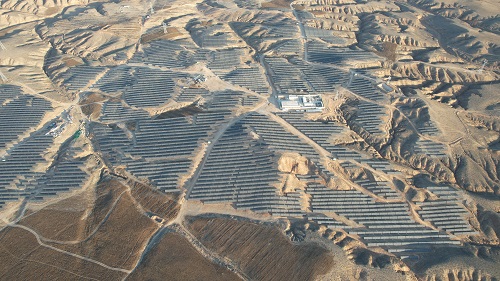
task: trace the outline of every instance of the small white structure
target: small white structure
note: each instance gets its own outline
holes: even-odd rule
[[[280,100],[280,109],[284,110],[282,111],[296,110],[300,110],[301,108],[300,104],[299,104],[298,100]]]
[[[394,91],[393,87],[392,87],[386,83],[381,83],[377,85],[380,89],[388,93]]]
[[[483,61],[482,67],[481,65],[480,72],[482,72],[483,71],[488,62],[487,58],[486,60],[485,58]]]
[[[7,77],[0,71],[0,78],[1,78],[3,82],[8,82],[9,81]]]
[[[202,83],[207,81],[207,78],[202,74],[198,74],[194,76],[193,79],[196,84]]]
[[[292,111],[290,110],[300,111],[317,112],[323,110],[324,106],[322,99],[320,95],[290,95],[284,96],[279,98],[280,109],[284,111]]]

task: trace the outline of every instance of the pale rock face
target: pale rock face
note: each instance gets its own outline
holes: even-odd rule
[[[280,158],[278,164],[279,164],[278,169],[283,172],[286,172],[294,174],[303,175],[307,175],[313,173],[312,166],[309,160],[305,157],[297,153],[284,153]]]

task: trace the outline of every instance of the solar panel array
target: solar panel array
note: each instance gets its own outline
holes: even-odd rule
[[[95,83],[92,87],[100,90],[106,93],[110,93],[121,92],[127,87],[133,85],[133,72],[134,68],[129,66],[118,66],[111,69],[100,79]]]
[[[304,30],[307,38],[310,39],[319,39],[331,44],[345,44],[346,40],[344,38],[338,37],[334,35],[333,34],[332,30],[329,30],[318,28],[308,26],[304,26]]]
[[[276,54],[280,56],[295,55],[302,57],[304,50],[304,44],[298,39],[292,39],[282,42],[280,42],[273,50]]]
[[[317,121],[307,120],[303,112],[281,112],[276,114],[285,120],[309,138],[316,142],[326,150],[332,153],[337,146],[331,143],[338,135],[345,133],[348,129],[333,122],[323,122]]]
[[[206,138],[210,127],[206,125],[198,126],[192,123],[185,117],[170,118],[157,120],[151,120],[145,119],[138,122],[133,145],[123,150],[125,153],[129,153],[135,156],[152,159],[157,158],[162,158],[170,156],[191,156],[195,150],[199,148],[199,142]]]
[[[335,91],[337,86],[341,84],[345,81],[347,77],[347,73],[341,69],[329,66],[325,66],[317,65],[306,64],[302,61],[297,61],[296,64],[301,70],[307,82],[311,85],[315,92],[322,93],[331,93]]]
[[[357,109],[356,116],[353,120],[359,125],[366,131],[371,134],[384,134],[383,126],[385,123],[381,118],[387,114],[385,112],[386,108],[378,104],[361,101],[357,105],[358,111]]]
[[[301,71],[295,66],[289,63],[287,59],[283,58],[270,57],[266,57],[265,62],[271,71],[271,76],[272,82],[279,92],[285,93],[290,92],[309,92],[313,90],[311,86],[303,79],[303,75]]]
[[[230,33],[226,32],[226,27],[222,24],[211,25],[192,28],[188,28],[189,33],[190,32],[193,39],[199,47],[203,48],[214,49],[220,49],[229,46],[233,45],[238,42],[234,38]]]
[[[250,45],[255,46],[266,41],[277,42],[275,41],[281,42],[279,40],[296,38],[300,31],[298,27],[294,22],[287,18],[283,19],[278,22],[272,22],[267,20],[262,23],[244,22],[235,22],[231,23],[231,24],[236,32],[247,41]]]
[[[459,244],[459,241],[451,240],[448,234],[442,234],[437,231],[422,225],[412,220],[409,211],[409,206],[405,203],[385,203],[377,202],[371,197],[356,190],[343,191],[329,189],[322,185],[317,183],[309,183],[306,192],[311,195],[310,203],[313,212],[333,212],[359,224],[365,226],[361,228],[355,228],[345,227],[344,229],[350,234],[355,235],[359,235],[368,246],[378,246],[401,255],[405,255],[417,252],[423,252],[430,251],[433,245]]]
[[[50,164],[44,157],[50,147],[54,144],[53,137],[47,134],[48,128],[43,128],[32,133],[26,138],[6,151],[0,163],[0,200],[0,209],[7,201],[16,201],[20,199],[27,198],[34,200],[38,200],[77,188],[81,188],[88,178],[88,173],[81,168],[85,165],[85,159],[79,159],[75,158],[71,146],[64,151],[58,151],[59,155],[57,163],[49,168],[45,171],[37,171],[42,167]]]
[[[366,78],[359,75],[352,75],[352,79],[350,79],[348,83],[347,88],[354,93],[364,98],[377,102],[387,101],[388,96],[385,94],[373,84],[373,82]]]
[[[273,151],[290,152],[299,152],[303,155],[314,161],[319,159],[318,153],[308,144],[299,137],[289,132],[280,125],[266,116],[255,112],[250,112],[244,120],[244,124],[248,125],[253,130],[261,137],[263,141],[267,143]]]
[[[228,49],[218,50],[211,53],[209,61],[208,66],[214,73],[218,75],[222,75],[227,73],[239,67],[242,63],[242,57],[244,53],[243,49],[239,49]]]
[[[30,95],[25,94],[20,87],[11,85],[0,85],[0,149],[4,149],[11,145],[16,144],[19,136],[36,127],[46,113],[52,110],[52,105],[47,100]]]
[[[348,128],[333,123],[306,120],[303,113],[289,112],[269,116],[251,111],[224,131],[207,155],[188,198],[209,204],[220,203],[231,204],[237,209],[269,214],[279,217],[303,217],[331,228],[342,228],[352,235],[359,236],[368,246],[381,247],[402,256],[429,251],[435,245],[459,244],[459,240],[450,240],[450,235],[463,235],[476,233],[467,222],[468,211],[459,201],[460,197],[456,190],[448,186],[431,185],[424,188],[438,196],[437,200],[416,203],[418,215],[437,229],[425,226],[415,221],[408,204],[388,178],[372,177],[369,172],[391,174],[398,173],[388,161],[370,157],[333,142],[336,136],[346,132]],[[198,47],[188,40],[156,40],[143,44],[129,63],[150,65],[141,67],[124,65],[111,68],[86,65],[72,66],[58,77],[69,91],[82,90],[98,80],[92,87],[115,97],[103,103],[99,120],[91,124],[91,139],[110,166],[124,166],[129,174],[147,182],[164,192],[178,192],[182,181],[192,169],[193,160],[221,125],[234,115],[231,111],[241,106],[253,107],[262,100],[256,95],[241,91],[228,90],[211,92],[203,88],[179,87],[178,80],[188,78],[188,74],[175,71],[189,67],[200,61],[206,62],[209,69],[223,80],[260,94],[268,94],[270,86],[261,66],[251,61],[244,61],[249,49],[228,47],[237,41],[222,24],[189,30]],[[369,79],[360,75],[350,76],[348,72],[332,65],[356,61],[379,61],[379,57],[370,52],[355,48],[335,48],[328,44],[345,44],[345,39],[334,36],[332,31],[308,26],[303,27],[308,40],[305,45],[299,37],[299,26],[290,20],[279,21],[278,16],[255,23],[231,23],[238,34],[254,47],[261,43],[265,48],[271,47],[273,57],[264,58],[272,82],[281,93],[333,93],[338,85],[346,83],[348,89],[362,98],[352,120],[370,134],[384,134],[385,106],[379,105],[389,98]],[[50,102],[24,93],[16,86],[0,85],[0,143],[7,151],[0,164],[0,209],[6,202],[26,197],[37,200],[82,187],[89,178],[85,160],[77,157],[79,151],[71,146],[60,151],[57,163],[51,166],[44,157],[54,141],[44,128],[21,140],[17,138],[36,127],[46,112],[52,109]],[[324,182],[337,180],[336,175],[326,168],[318,152],[304,139],[279,124],[281,117],[308,138],[333,154],[348,174],[364,166],[368,177],[354,179],[354,190],[336,190],[325,187]],[[311,160],[318,170],[318,175],[297,175],[307,186],[284,194],[280,188],[284,174],[279,171],[277,165],[280,155],[285,152],[297,152]],[[146,111],[139,108],[161,106],[171,99],[180,102],[193,101],[200,97],[205,101],[203,112],[185,113],[189,116],[152,119]],[[420,138],[414,145],[415,152],[435,157],[445,157],[445,145]],[[440,129],[430,119],[417,126],[419,133],[431,136],[438,134]],[[258,2],[236,0],[240,7],[258,8]],[[306,11],[296,11],[301,20],[315,19],[314,15]],[[350,222],[349,226],[327,215],[333,213]],[[313,64],[302,61],[303,51]],[[38,171],[43,164],[50,168],[44,172]],[[115,58],[126,60],[125,52]],[[365,68],[358,73],[369,73]]]
[[[177,91],[177,82],[181,79],[187,79],[189,76],[183,73],[168,71],[145,67],[137,67],[120,66],[113,68],[102,77],[93,87],[107,93],[123,93],[124,100],[131,106],[138,107],[156,107],[165,104],[173,95]]]
[[[271,78],[274,84],[280,92],[287,93],[315,92],[322,93],[334,92],[337,86],[343,83],[347,79],[348,75],[345,71],[335,67],[330,66],[314,65],[309,64],[297,58],[291,58],[288,60],[284,58],[270,57],[266,57],[265,62],[271,71]]]
[[[191,165],[191,160],[187,159],[181,159],[179,160],[156,160],[151,161],[139,160],[129,160],[127,164],[127,171],[139,179],[146,179],[154,186],[163,192],[179,192],[179,176],[187,173]]]
[[[142,62],[149,65],[165,67],[173,69],[185,68],[196,63],[195,58],[195,51],[183,45],[183,41],[159,40],[148,43],[143,49],[143,53],[138,53],[130,60],[133,62]]]
[[[55,77],[61,79],[61,85],[70,91],[75,91],[82,90],[93,83],[96,78],[102,73],[104,73],[107,69],[106,67],[98,66],[80,65],[76,65],[78,66],[71,67],[66,71],[61,74],[60,77]]]
[[[35,190],[32,195],[34,200],[42,200],[48,197],[55,196],[63,192],[68,192],[75,189],[81,189],[89,177],[88,173],[84,170],[85,163],[85,159],[75,158],[77,150],[70,147],[65,153],[66,154],[59,158],[57,164],[51,167],[44,175],[37,179],[37,185]]]
[[[260,94],[267,94],[269,91],[269,87],[266,79],[259,67],[255,66],[254,67],[244,68],[239,68],[232,71],[222,76],[222,80],[223,79],[231,83],[245,88]]]
[[[424,135],[431,136],[436,136],[440,134],[441,133],[439,129],[436,125],[434,121],[431,120],[424,122],[422,125],[417,128],[420,133]]]
[[[201,200],[205,203],[232,203],[236,209],[270,213],[276,216],[303,216],[300,203],[300,192],[295,192],[284,195],[277,195],[277,189],[271,184],[278,184],[280,177],[276,165],[276,155],[269,149],[267,144],[254,140],[248,135],[250,129],[240,121],[230,127],[214,146],[190,194],[189,199]]]
[[[135,119],[129,119],[128,123],[132,123],[133,129],[125,129],[113,124],[107,125],[96,123],[92,124],[94,144],[102,153],[112,166],[124,165],[129,173],[140,179],[144,179],[163,192],[179,192],[180,178],[188,173],[191,168],[192,159],[199,150],[202,142],[206,141],[209,134],[230,116],[231,112],[222,108],[214,111],[198,113],[193,116],[161,119],[153,120],[149,118],[139,117]]]
[[[422,154],[427,155],[431,157],[435,157],[440,158],[445,157],[448,155],[446,153],[447,149],[443,144],[434,142],[430,140],[420,139],[415,143],[415,145],[413,151],[417,154]]]
[[[231,83],[261,94],[266,94],[269,92],[269,88],[267,80],[260,68],[257,64],[243,64],[242,59],[244,53],[244,49],[223,49],[211,53],[211,57],[209,61],[208,66],[212,71],[222,79]]]
[[[102,122],[108,123],[123,122],[128,120],[132,120],[141,119],[149,117],[149,115],[146,111],[142,110],[136,110],[124,105],[122,102],[114,101],[108,101],[103,104],[101,110],[101,114],[99,120]]]
[[[136,68],[133,74],[133,83],[131,86],[127,87],[124,93],[124,99],[130,106],[141,107],[156,107],[166,103],[172,96],[176,90],[176,80],[189,77],[187,75],[174,72],[157,70],[148,68]]]
[[[53,136],[48,136],[39,131],[33,133],[27,138],[23,140],[7,151],[7,153],[0,162],[0,192],[2,195],[0,198],[0,206],[4,205],[6,201],[17,200],[22,196],[28,196],[31,191],[24,188],[20,190],[16,189],[16,183],[22,184],[21,180],[26,179],[34,178],[36,179],[38,175],[34,169],[37,165],[48,165],[47,160],[43,158],[43,155],[53,143]]]
[[[340,47],[331,47],[318,41],[312,40],[307,45],[308,61],[312,62],[330,64],[342,64],[356,60],[357,61],[378,61],[379,59],[377,56],[370,52],[365,51],[360,49],[355,49]]]
[[[430,119],[429,111],[427,106],[423,100],[419,99],[411,99],[412,105],[402,104],[404,105],[398,105],[398,109],[404,113],[407,117],[411,118],[411,120],[420,134],[427,136],[436,136],[442,133],[441,132],[433,120]],[[412,112],[417,108],[420,112],[419,118],[413,117]]]
[[[176,101],[179,102],[186,102],[193,101],[200,97],[206,98],[211,97],[212,94],[207,90],[203,88],[186,88],[182,89],[180,94],[176,97]]]

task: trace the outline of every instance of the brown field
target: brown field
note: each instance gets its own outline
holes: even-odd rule
[[[65,59],[64,62],[67,67],[77,66],[78,65],[82,64],[82,63],[74,59],[70,58],[69,59]]]
[[[74,196],[69,198],[48,206],[36,212],[29,212],[26,217],[21,220],[19,224],[27,226],[31,228],[44,237],[49,239],[64,240],[70,240],[81,239],[83,234],[81,230],[83,222],[82,218],[87,210],[87,206],[78,206],[80,200],[84,200],[83,196]]]
[[[157,246],[150,251],[143,261],[127,279],[130,280],[207,280],[238,280],[238,276],[228,270],[210,262],[194,249],[186,239],[180,235],[175,233],[167,233],[160,241]]]
[[[48,16],[58,13],[60,9],[60,7],[56,6],[52,7],[47,8],[47,9],[44,14],[46,15],[44,16]]]
[[[88,192],[73,196],[50,205],[30,214],[21,220],[20,224],[24,225],[29,227],[45,238],[49,239],[66,241],[67,240],[81,240],[88,236],[98,225],[104,219],[121,192],[125,191],[125,186],[115,180],[104,180],[95,187],[95,189]],[[89,215],[85,216],[86,212]]]
[[[153,233],[157,230],[158,226],[149,218],[138,209],[135,202],[129,194],[125,185],[113,179],[105,179],[96,187],[94,196],[87,194],[78,195],[48,206],[24,218],[20,223],[31,228],[45,238],[60,241],[60,243],[53,242],[49,245],[96,260],[110,266],[128,268],[132,268],[140,257],[143,248]],[[95,201],[88,206],[84,206],[85,196],[90,197],[95,197]]]
[[[97,93],[92,93],[90,94],[85,96],[80,100],[78,104],[80,105],[84,105],[99,102],[101,102],[107,99],[102,95]]]
[[[148,186],[137,182],[129,182],[131,189],[131,194],[146,211],[153,213],[165,219],[166,220],[170,220],[175,218],[179,212],[180,206],[178,203],[178,199],[176,195],[162,193],[161,191],[150,189],[152,188]]]
[[[165,39],[171,39],[182,35],[182,33],[175,27],[167,27],[167,35]]]
[[[321,16],[327,14],[327,12],[326,11],[316,10],[312,10],[310,11],[313,15],[317,16]]]
[[[333,265],[333,258],[328,250],[314,243],[307,243],[295,245],[288,240],[277,227],[260,225],[255,223],[219,218],[191,218],[187,228],[208,248],[227,258],[231,259],[246,275],[255,280],[313,280],[319,275],[326,274]]]
[[[384,42],[382,45],[382,50],[378,52],[376,52],[377,54],[386,58],[391,61],[396,61],[397,57],[396,51],[398,46],[397,44],[389,42]]]
[[[290,3],[294,1],[288,0],[273,0],[265,3],[263,2],[261,6],[263,7],[261,8],[288,8],[290,7]]]
[[[98,118],[102,107],[100,104],[87,104],[81,106],[82,113],[88,117],[89,118],[94,120]]]
[[[99,102],[103,102],[106,98],[100,94],[96,93],[92,93],[83,97],[82,97],[78,104],[79,104],[82,112],[86,116],[91,119],[97,119],[100,113],[102,106]]]
[[[105,280],[119,280],[125,276],[125,273],[112,270],[103,267],[97,264],[74,257],[39,245],[33,235],[25,230],[17,228],[6,228],[0,232],[0,280],[86,280],[90,279]]]
[[[139,212],[130,196],[126,192],[121,198],[107,219],[91,237],[80,243],[73,245],[52,245],[87,257],[92,258],[111,266],[125,268],[132,268],[140,257],[142,251],[150,237],[159,227],[149,218],[145,215]]]
[[[177,109],[170,110],[159,114],[154,118],[157,119],[162,119],[178,117],[191,116],[204,111],[203,110],[203,109],[194,104],[190,104],[190,105]]]
[[[164,29],[154,31],[148,34],[141,35],[141,39],[140,39],[142,43],[147,43],[155,40],[166,39],[172,39],[176,37],[181,36],[182,34],[177,28],[173,27],[167,27],[167,33],[165,34],[163,30]]]

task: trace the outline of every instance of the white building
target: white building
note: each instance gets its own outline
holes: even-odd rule
[[[323,111],[324,105],[322,99],[320,95],[290,95],[284,96],[279,98],[280,109],[284,111],[306,111],[310,112],[315,111]]]

